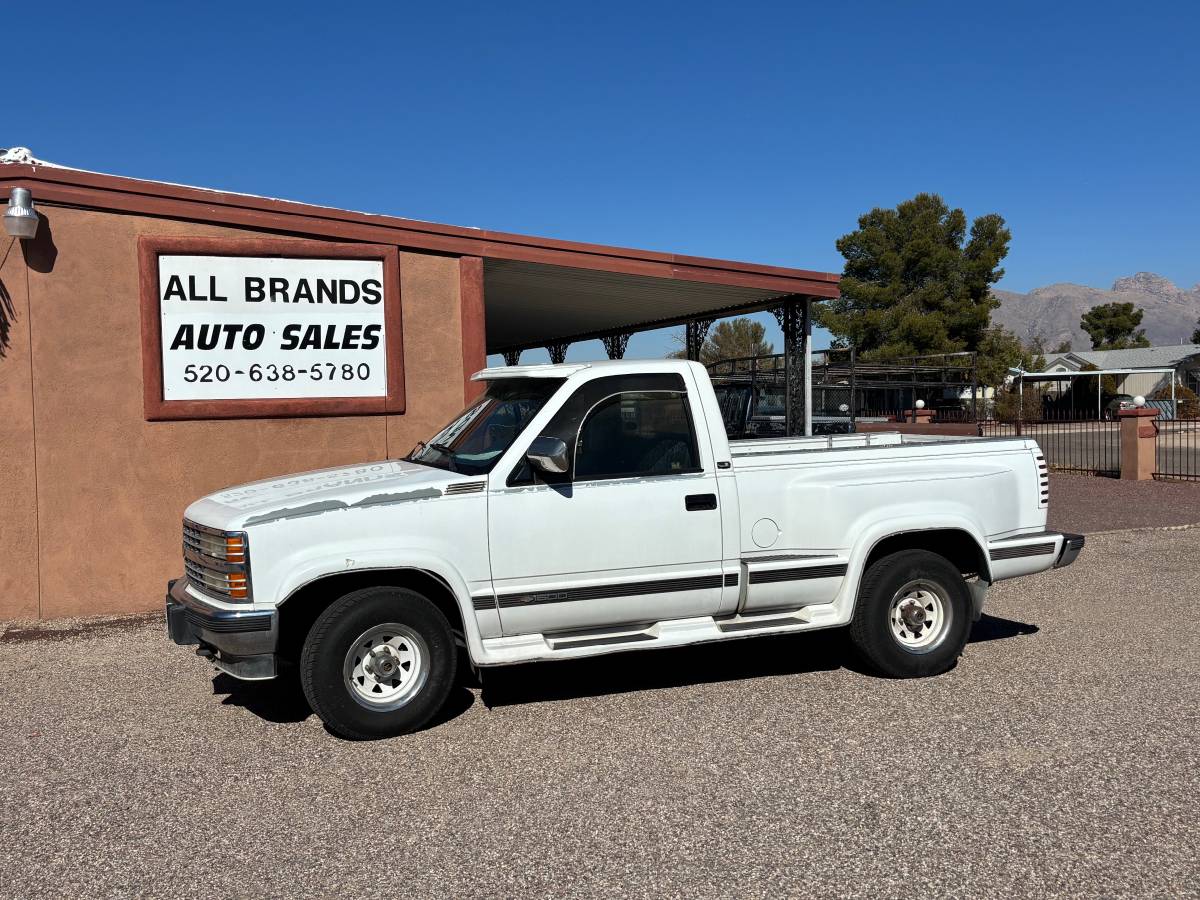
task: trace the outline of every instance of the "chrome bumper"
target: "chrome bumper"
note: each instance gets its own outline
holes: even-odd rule
[[[1055,568],[1068,566],[1073,563],[1085,545],[1085,536],[1071,533],[1063,533],[1063,543],[1061,552],[1054,565]]]
[[[995,581],[1043,572],[1051,568],[1061,568],[1073,563],[1083,548],[1086,539],[1081,535],[1048,530],[1039,532],[1023,534],[988,544],[988,551],[992,581]]]
[[[206,604],[186,591],[187,580],[181,578],[169,581],[165,600],[167,632],[170,639],[178,645],[197,647],[197,653],[208,658],[218,668],[234,677],[247,680],[273,679],[277,673],[275,652],[278,640],[278,615],[276,611],[227,610]]]

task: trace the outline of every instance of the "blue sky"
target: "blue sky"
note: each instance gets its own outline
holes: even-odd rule
[[[1015,233],[1002,287],[1019,291],[1062,280],[1107,287],[1115,277],[1151,269],[1189,287],[1200,279],[1200,14],[1194,4],[1035,3],[603,4],[461,2],[454,4],[82,4],[77,8],[11,3],[4,9],[7,59],[28,58],[32,65],[20,89],[9,83],[0,146],[26,145],[41,157],[77,167],[487,228],[835,271],[842,265],[833,243],[867,209],[933,190],[972,216],[999,211]],[[659,355],[672,345],[667,334],[636,336],[630,354]],[[575,357],[601,354],[598,343],[572,349]]]

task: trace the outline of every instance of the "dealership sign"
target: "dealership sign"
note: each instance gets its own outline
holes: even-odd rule
[[[383,263],[377,260],[305,259],[163,255],[158,259],[162,342],[163,395],[165,400],[295,397],[384,396],[386,392],[386,336],[383,309]]]
[[[147,312],[146,282],[154,282],[155,346],[142,349],[157,354],[154,396],[147,395],[148,418],[394,412],[400,360],[389,350],[397,345],[390,331],[399,329],[397,274],[388,270],[396,261],[392,248],[356,248],[352,245],[274,244],[258,241],[252,244],[293,251],[274,255],[229,252],[238,242],[193,240],[194,253],[184,238],[153,241],[149,254],[143,245],[143,325]]]

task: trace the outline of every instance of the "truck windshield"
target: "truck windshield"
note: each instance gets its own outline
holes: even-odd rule
[[[562,384],[565,379],[531,378],[489,380],[485,393],[427,442],[420,442],[406,459],[420,464],[470,475],[484,474],[490,471],[502,455],[523,431],[529,422]]]

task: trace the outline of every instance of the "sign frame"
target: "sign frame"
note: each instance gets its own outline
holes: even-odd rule
[[[234,238],[141,236],[138,241],[144,417],[148,421],[211,419],[274,418],[402,414],[405,410],[404,353],[398,247],[387,245],[267,238]],[[163,391],[162,328],[160,304],[159,257],[165,255],[252,257],[256,258],[353,259],[382,262],[383,274],[385,351],[387,362],[386,395],[379,397],[346,397],[165,400]]]

